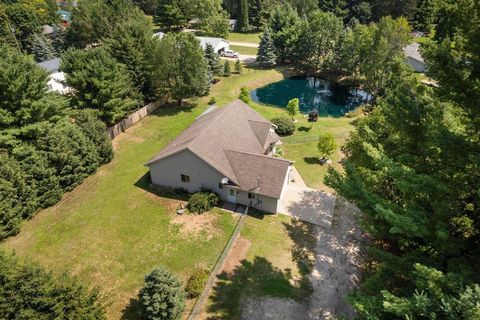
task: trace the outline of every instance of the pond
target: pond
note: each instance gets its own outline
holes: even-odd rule
[[[285,108],[289,100],[295,98],[299,98],[300,102],[300,112],[307,113],[316,107],[320,116],[327,117],[340,117],[353,110],[362,103],[368,101],[369,95],[364,91],[354,87],[346,86],[320,78],[312,77],[294,77],[270,84],[261,88],[251,91],[252,101]]]

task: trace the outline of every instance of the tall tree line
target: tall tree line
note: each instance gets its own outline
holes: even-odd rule
[[[400,68],[395,71],[395,77],[386,88],[384,96],[369,115],[359,120],[344,149],[348,158],[345,174],[331,171],[325,181],[342,195],[355,203],[364,212],[361,220],[362,228],[371,237],[365,276],[360,288],[349,298],[361,319],[478,319],[480,315],[480,279],[479,275],[480,205],[479,181],[480,147],[479,87],[480,53],[478,42],[480,27],[478,1],[462,0],[448,3],[448,20],[441,20],[440,28],[444,33],[426,45],[425,54],[430,76],[438,81],[439,88],[431,88],[421,84],[409,70]]]

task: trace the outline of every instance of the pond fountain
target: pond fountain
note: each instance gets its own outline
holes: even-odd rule
[[[319,116],[328,117],[340,117],[348,112],[353,110],[361,104],[368,101],[369,95],[364,91],[354,87],[346,86],[324,79],[316,77],[292,77],[266,86],[252,91],[251,96],[253,101],[266,104],[285,108],[289,100],[295,98],[299,98],[300,102],[300,112],[307,114],[313,109],[318,109]]]

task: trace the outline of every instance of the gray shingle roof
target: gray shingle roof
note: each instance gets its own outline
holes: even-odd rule
[[[264,156],[265,151],[270,144],[279,140],[278,136],[271,131],[273,125],[240,100],[236,100],[225,107],[214,110],[200,117],[158,154],[145,164],[150,164],[188,149],[213,167],[242,190],[250,190],[257,185],[257,177],[261,177],[262,185],[257,193],[275,197],[279,197],[287,171],[290,161],[281,159]]]
[[[405,56],[408,57],[412,58],[422,63],[424,63],[424,60],[419,50],[420,44],[418,43],[414,43],[405,47],[404,50]]]
[[[54,73],[58,71],[60,66],[61,61],[60,58],[53,58],[55,59],[47,60],[36,64],[41,67],[45,70],[50,73]]]

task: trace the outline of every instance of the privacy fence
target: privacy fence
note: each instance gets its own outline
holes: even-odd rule
[[[226,259],[241,231],[245,220],[248,215],[248,208],[247,206],[244,212],[239,219],[235,228],[232,234],[221,255],[217,261],[208,279],[203,291],[196,301],[194,306],[187,319],[190,320],[196,320],[200,315],[206,303],[209,296],[210,292],[214,285],[218,274],[222,271]]]
[[[110,126],[107,130],[112,140],[121,133],[129,128],[142,119],[151,114],[156,110],[162,105],[163,101],[156,101],[150,103],[139,109],[111,127]]]

